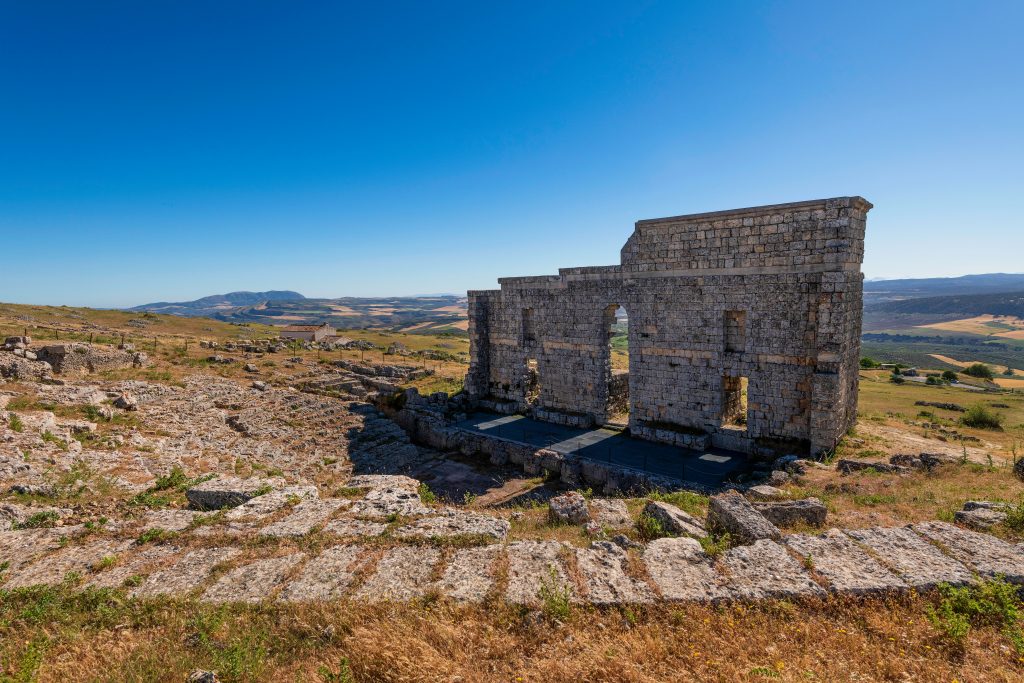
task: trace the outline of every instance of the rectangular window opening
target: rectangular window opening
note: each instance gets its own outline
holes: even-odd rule
[[[726,351],[736,353],[744,351],[746,338],[745,329],[745,321],[746,315],[745,311],[725,311],[725,327],[724,334]]]

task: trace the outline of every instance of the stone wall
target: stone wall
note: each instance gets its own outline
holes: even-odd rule
[[[67,343],[42,347],[38,352],[39,359],[48,362],[56,373],[64,374],[92,372],[115,369],[138,367],[146,365],[148,361],[146,354],[125,349],[118,349],[82,343]]]
[[[609,334],[618,305],[625,307],[629,320],[629,394],[631,431],[640,436],[663,430],[709,435],[714,444],[756,453],[763,449],[805,447],[815,454],[830,449],[855,420],[860,339],[863,242],[869,202],[856,196],[640,221],[622,251],[621,265],[562,269],[557,276],[501,278],[501,289],[469,292],[471,364],[465,385],[471,398],[564,423],[604,423],[608,418],[611,377]],[[737,397],[730,390],[740,377],[748,379],[746,422],[728,419]],[[528,367],[535,361],[539,377],[540,393],[530,402]]]

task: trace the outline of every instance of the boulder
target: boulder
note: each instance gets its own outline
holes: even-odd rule
[[[1014,475],[1020,480],[1024,481],[1024,458],[1022,458],[1017,460],[1014,464],[1013,469]]]
[[[846,474],[858,471],[873,469],[879,472],[894,473],[905,469],[904,467],[882,462],[861,460],[841,459],[837,464],[837,468],[841,473]]]
[[[968,510],[966,509],[958,511],[954,515],[954,520],[958,523],[978,531],[984,531],[992,527],[1005,521],[1007,517],[1007,513],[998,509],[979,507]]]
[[[553,498],[549,500],[549,518],[553,523],[568,524],[582,524],[591,521],[590,514],[586,500],[582,494],[572,491]]]
[[[123,393],[115,399],[113,403],[114,406],[123,410],[130,411],[138,410],[138,403],[134,396],[129,393]]]
[[[186,490],[186,498],[192,508],[204,510],[212,510],[237,507],[257,496],[284,485],[284,480],[280,478],[253,478],[245,479],[221,476],[196,485]]]
[[[785,470],[773,470],[768,477],[767,481],[769,486],[775,487],[783,485],[790,482],[791,477]]]
[[[788,495],[781,489],[765,484],[750,487],[747,491],[747,495],[750,499],[763,501],[783,499]]]
[[[687,536],[697,538],[707,537],[707,533],[702,522],[679,508],[670,504],[660,501],[649,501],[641,514],[657,519],[664,530],[676,536]]]
[[[825,522],[827,514],[827,507],[818,499],[814,497],[802,500],[763,502],[753,502],[753,507],[770,522],[776,526],[786,528],[804,524],[814,526],[822,526]]]
[[[710,500],[706,525],[709,530],[719,533],[727,533],[736,544],[749,544],[762,539],[780,540],[782,536],[781,532],[752,506],[747,500],[733,490],[724,494],[713,496]]]
[[[624,500],[617,499],[596,498],[589,501],[589,507],[592,518],[601,526],[616,529],[632,527],[632,520]]]
[[[251,373],[258,373],[259,371],[258,367],[254,364],[250,363],[244,364],[243,371]]]

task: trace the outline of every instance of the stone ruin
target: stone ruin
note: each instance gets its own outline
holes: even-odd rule
[[[621,252],[621,265],[559,269],[559,275],[500,278],[500,289],[468,292],[471,363],[465,387],[474,404],[502,413],[529,412],[534,418],[579,427],[606,424],[616,404],[609,342],[620,306],[628,313],[628,426],[632,436],[696,448],[718,447],[760,455],[782,451],[818,454],[831,450],[856,420],[866,214],[873,206],[861,197],[836,198],[638,221]]]

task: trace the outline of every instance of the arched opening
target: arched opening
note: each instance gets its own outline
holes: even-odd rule
[[[612,304],[605,308],[604,318],[608,349],[608,361],[605,374],[607,386],[606,423],[613,426],[627,427],[629,419],[629,320],[627,310],[619,304]]]

